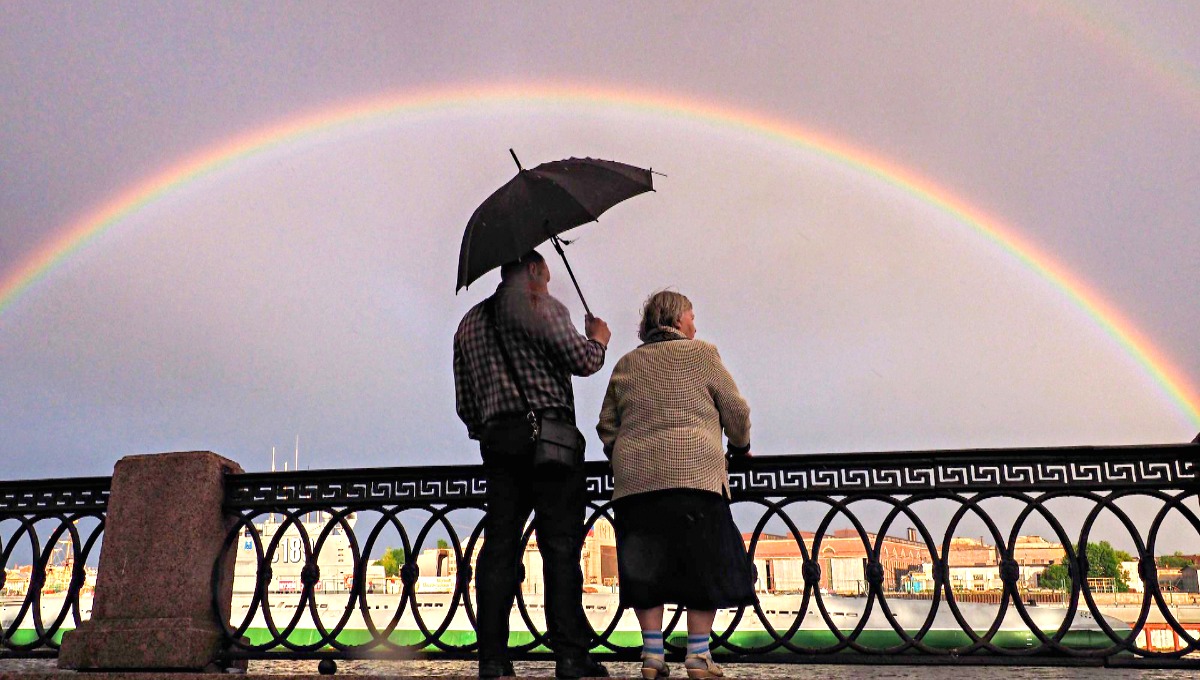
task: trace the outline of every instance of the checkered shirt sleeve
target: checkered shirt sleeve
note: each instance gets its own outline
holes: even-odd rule
[[[602,367],[605,357],[605,346],[582,335],[572,325],[567,307],[549,295],[535,296],[531,303],[520,296],[524,293],[501,286],[495,296],[500,332],[532,409],[558,408],[573,412],[572,375],[585,376],[593,374]],[[482,302],[465,315],[455,335],[454,348],[454,366],[457,412],[472,438],[477,439],[487,421],[500,415],[525,413],[526,406],[495,342],[495,335]]]

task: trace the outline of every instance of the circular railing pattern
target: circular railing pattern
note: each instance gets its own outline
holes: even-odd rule
[[[79,479],[0,483],[0,563],[5,569],[0,571],[0,657],[56,656],[63,632],[75,628],[90,615],[88,572],[97,561],[104,525],[110,478],[81,478]],[[9,565],[27,560],[26,569],[9,571]]]
[[[966,656],[987,660],[1049,657],[1101,664],[1115,660],[1178,660],[1200,650],[1200,633],[1177,615],[1160,586],[1153,554],[1169,533],[1189,530],[1198,536],[1196,446],[1181,446],[1003,450],[824,456],[761,457],[731,476],[732,502],[756,570],[770,562],[757,554],[768,541],[790,543],[801,575],[784,608],[769,603],[778,591],[719,619],[710,645],[715,652],[743,660],[834,660],[847,653],[883,660],[913,653],[951,664]],[[224,546],[226,554],[248,539],[253,548],[254,587],[249,608],[224,623],[231,657],[357,658],[367,656],[470,655],[475,651],[472,570],[483,537],[479,521],[486,489],[481,467],[465,466],[245,475],[233,479],[226,506],[233,524]],[[1098,540],[1101,525],[1133,545],[1143,591],[1131,624],[1107,617],[1102,595],[1089,582],[1088,546]],[[1023,567],[1017,558],[1018,538],[1036,524],[1062,546],[1071,584],[1054,606],[1039,605],[1023,588]],[[961,548],[955,538],[967,530],[981,531],[994,553],[999,586],[996,601],[983,607],[951,582]],[[404,554],[393,610],[373,609],[365,556],[376,554],[386,531],[398,537]],[[344,607],[322,611],[318,559],[332,536],[341,532],[349,542],[353,585],[344,594]],[[620,658],[637,658],[641,638],[626,636],[632,616],[613,596],[608,611],[591,613],[594,651]],[[272,608],[271,565],[287,532],[299,538],[304,565],[292,607]],[[420,587],[418,556],[441,535],[454,568],[453,588],[434,612]],[[513,656],[534,658],[547,653],[548,641],[536,603],[517,587],[513,618]],[[853,598],[831,592],[832,564],[821,556],[835,536],[856,545],[863,556],[861,592]],[[897,589],[895,532],[911,531],[906,550],[919,552],[928,566],[933,589],[919,598]],[[604,463],[588,463],[586,529],[612,520],[611,479]],[[669,608],[664,631],[668,653],[682,653],[683,613]],[[1162,650],[1148,643],[1151,624],[1174,634],[1177,648]],[[264,516],[281,516],[268,540],[260,534]],[[300,515],[319,512],[322,521],[306,526]],[[253,622],[259,630],[254,642],[244,639]],[[302,621],[310,623],[311,632],[299,636]],[[526,528],[523,543],[533,540],[532,528]],[[1125,507],[1140,502],[1136,517]]]
[[[456,510],[478,509],[477,505],[468,504],[460,507],[432,507],[425,509],[386,507],[375,509],[372,526],[351,528],[351,518],[361,520],[362,513],[345,507],[319,511],[321,523],[302,522],[301,515],[312,515],[313,509],[247,510],[236,516],[223,545],[222,556],[214,567],[214,583],[219,576],[219,568],[240,540],[252,544],[253,591],[245,613],[234,612],[229,622],[222,621],[232,650],[252,656],[268,650],[285,651],[303,659],[320,650],[333,650],[348,658],[402,656],[413,648],[469,653],[475,646],[448,641],[444,635],[459,610],[465,611],[473,630],[475,615],[468,585],[483,526],[477,525],[464,537],[449,516]],[[438,527],[447,538],[457,575],[450,603],[436,616],[424,610],[418,590],[418,567],[411,559],[401,566],[399,576],[402,588],[396,601],[398,606],[382,619],[371,602],[376,595],[368,584],[366,555],[371,554],[384,530],[390,527],[396,532],[404,555],[413,557],[430,544],[430,535]],[[346,537],[351,555],[347,589],[325,599],[339,599],[345,604],[339,611],[323,614],[320,607],[322,575],[317,559],[335,533]],[[271,563],[278,560],[282,541],[293,531],[302,549],[301,587],[294,593],[270,588],[274,575]],[[392,639],[404,614],[411,616],[416,626],[417,641],[402,644]],[[296,601],[281,609],[291,614],[280,620],[271,598],[290,597]],[[276,515],[283,519],[272,527],[270,539],[264,540],[262,518]],[[302,621],[310,625],[315,634],[296,635]],[[261,642],[248,641],[245,635],[255,627]],[[426,514],[424,521],[403,521],[417,514]],[[352,620],[361,627],[351,629]],[[221,605],[215,597],[214,608]]]

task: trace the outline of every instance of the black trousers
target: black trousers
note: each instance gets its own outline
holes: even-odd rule
[[[586,619],[582,604],[583,577],[580,565],[585,507],[585,478],[582,469],[563,471],[534,469],[532,462],[533,447],[529,444],[518,451],[494,450],[481,446],[487,485],[487,507],[484,519],[484,542],[476,564],[477,626],[481,660],[500,660],[508,658],[509,618],[520,583],[517,579],[522,556],[520,538],[530,511],[534,512],[533,524],[543,563],[547,638],[557,658],[577,660],[587,656],[593,633]]]

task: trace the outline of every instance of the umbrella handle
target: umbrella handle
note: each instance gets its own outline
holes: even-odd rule
[[[562,259],[574,286],[585,308],[585,312],[590,316],[592,315],[574,274],[568,262],[563,249],[561,246],[560,239],[556,236],[551,236],[551,242]]]

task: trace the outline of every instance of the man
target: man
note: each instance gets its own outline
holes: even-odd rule
[[[519,583],[518,576],[520,537],[531,508],[544,570],[547,637],[556,655],[557,678],[607,677],[606,669],[589,655],[591,631],[582,608],[582,574],[580,566],[585,506],[585,480],[582,468],[549,470],[532,467],[533,443],[528,441],[493,446],[480,442],[487,484],[484,543],[477,561],[477,629],[480,647],[479,677],[513,676],[513,667],[508,657],[509,618]],[[525,421],[528,413],[521,389],[539,420],[546,417],[575,422],[571,375],[588,376],[601,369],[611,334],[605,321],[588,315],[585,320],[586,338],[575,329],[565,306],[547,292],[550,273],[543,256],[534,251],[501,268],[502,281],[492,298],[473,307],[462,320],[454,338],[454,364],[457,410],[472,439],[480,440],[485,430],[503,429],[506,424]],[[511,375],[495,338],[499,331],[517,375]]]

